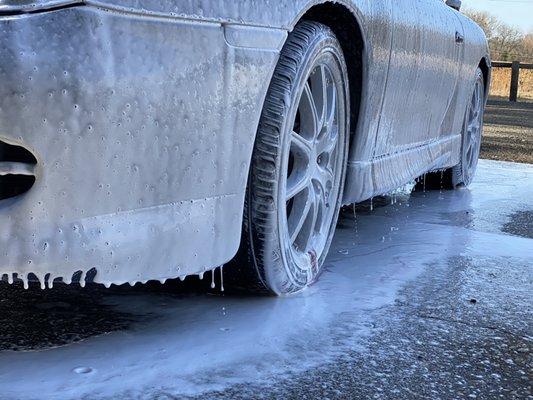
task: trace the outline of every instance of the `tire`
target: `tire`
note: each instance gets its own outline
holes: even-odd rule
[[[466,111],[462,135],[462,142],[460,160],[459,164],[453,167],[450,172],[453,187],[466,186],[470,185],[474,178],[477,167],[480,152],[483,127],[484,105],[484,78],[482,70],[479,67],[476,71],[476,77],[473,94]]]
[[[231,280],[245,281],[247,289],[268,294],[283,295],[298,292],[315,281],[320,272],[334,233],[341,204],[346,167],[349,125],[349,90],[347,69],[340,44],[331,30],[320,23],[304,21],[296,26],[283,48],[265,100],[254,147],[245,203],[241,247],[230,269]]]
[[[440,172],[433,172],[426,174],[423,184],[421,179],[417,185],[417,189],[423,186],[427,189],[454,189],[470,185],[475,175],[477,167],[480,151],[483,126],[484,104],[484,78],[482,70],[479,67],[476,71],[476,77],[472,95],[465,111],[465,115],[462,134],[462,140],[460,158],[459,163],[455,166]]]

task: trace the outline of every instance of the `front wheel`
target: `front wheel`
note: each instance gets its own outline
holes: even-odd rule
[[[319,23],[306,21],[299,24],[290,35],[282,51],[269,88],[262,113],[253,154],[245,205],[242,244],[231,274],[243,274],[255,289],[279,295],[298,292],[313,282],[319,274],[334,233],[341,204],[346,165],[349,125],[349,103],[347,70],[341,47],[335,36],[329,28]]]

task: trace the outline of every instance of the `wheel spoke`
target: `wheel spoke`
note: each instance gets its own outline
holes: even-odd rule
[[[291,132],[290,152],[292,156],[293,162],[292,170],[287,178],[286,189],[286,201],[292,198],[302,191],[309,183],[310,179],[310,172],[309,168],[311,159],[312,150],[311,143],[304,138],[299,134],[295,132]]]
[[[325,121],[325,125],[327,130],[331,128],[334,124],[337,110],[337,94],[335,85],[331,85],[328,97],[326,98],[328,99],[327,104],[327,118]]]
[[[327,100],[325,109],[326,117],[324,120],[322,128],[317,140],[317,154],[321,154],[325,153],[329,154],[333,152],[336,146],[338,138],[338,127],[335,123],[337,108],[336,90],[335,85],[331,85],[325,89],[325,91]]]
[[[477,129],[473,135],[472,134],[472,139],[471,141],[473,148],[476,148],[477,144],[478,146],[479,139],[480,139],[478,134],[476,133],[478,132]]]
[[[308,82],[306,82],[302,93],[299,106],[300,118],[300,133],[307,138],[314,139],[318,130],[319,123],[320,117],[319,117],[315,101],[310,86]]]
[[[306,241],[309,242],[309,239],[316,229],[321,202],[320,198],[320,194],[315,192],[315,196],[312,209],[311,212],[312,212],[309,225],[309,237]]]
[[[319,212],[319,200],[318,195],[314,189],[313,185],[310,185],[308,200],[309,207],[298,232],[294,236],[294,243],[298,244],[300,249],[307,253],[309,245],[311,244],[311,239],[315,230],[316,226],[317,217]]]
[[[472,104],[469,111],[469,120],[470,122],[475,121],[477,117],[477,113],[476,106],[473,104]]]
[[[475,120],[473,121],[471,121],[467,127],[467,130],[469,134],[469,136],[473,135],[479,128],[479,125],[477,121]]]
[[[309,175],[305,172],[303,173],[298,173],[293,172],[287,180],[286,197],[286,201],[290,200],[304,190],[309,185],[310,179]]]
[[[331,126],[330,129],[325,132],[318,138],[317,149],[317,154],[321,155],[322,153],[331,154],[336,147],[338,140],[338,126]]]
[[[467,145],[467,160],[471,159],[470,158],[470,156],[472,149],[473,146],[472,141],[469,141]]]
[[[299,156],[307,158],[306,162],[309,162],[312,151],[312,143],[305,138],[301,135],[293,131],[291,134],[291,150],[296,150]]]
[[[333,173],[328,167],[322,168],[324,167],[318,167],[314,180],[319,187],[323,198],[327,204],[327,200],[326,197],[328,193],[332,186],[334,177]]]
[[[327,80],[325,67],[322,64],[313,71],[310,77],[311,87],[313,98],[315,102],[317,113],[318,127],[321,127],[324,123],[326,117],[327,109]]]
[[[291,244],[295,242],[296,239],[300,233],[305,223],[308,218],[309,214],[314,202],[314,195],[312,186],[308,185],[305,189],[305,193],[303,193],[296,199],[291,212],[288,219],[288,223],[289,235]]]
[[[329,207],[327,200],[324,195],[318,195],[317,198],[316,202],[317,206],[316,209],[317,213],[314,218],[313,226],[313,230],[319,233],[321,229],[327,210],[325,209]]]
[[[474,102],[474,106],[477,112],[479,109],[480,101],[481,99],[480,86],[478,82],[476,82],[473,101]]]

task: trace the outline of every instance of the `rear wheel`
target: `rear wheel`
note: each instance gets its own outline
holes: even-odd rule
[[[482,71],[479,67],[476,72],[476,78],[472,95],[465,111],[465,117],[462,135],[462,143],[459,164],[441,172],[433,172],[426,174],[423,180],[420,180],[417,187],[422,187],[429,189],[453,189],[463,186],[468,186],[473,180],[477,167],[480,151],[483,126],[484,104],[484,79]]]
[[[298,25],[290,35],[281,53],[265,102],[256,139],[247,191],[241,248],[231,274],[245,276],[255,289],[280,295],[300,291],[316,279],[327,254],[335,228],[341,203],[345,172],[349,125],[349,108],[347,71],[341,48],[335,36],[327,26],[313,22],[303,22]]]
[[[461,155],[459,164],[451,169],[452,184],[454,187],[461,186],[468,186],[473,180],[477,167],[480,151],[483,126],[484,104],[484,79],[482,71],[479,67],[476,72],[476,79],[473,94],[466,111],[465,123],[463,129]]]

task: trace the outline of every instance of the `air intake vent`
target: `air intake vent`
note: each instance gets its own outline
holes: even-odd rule
[[[0,140],[0,200],[17,196],[26,192],[31,188],[35,181],[35,167],[37,161],[34,155],[23,147],[6,143]]]

